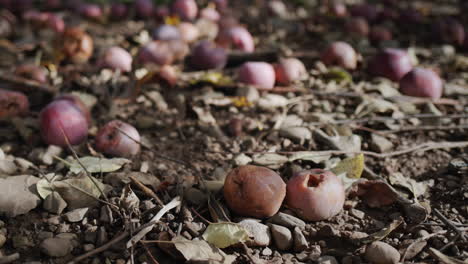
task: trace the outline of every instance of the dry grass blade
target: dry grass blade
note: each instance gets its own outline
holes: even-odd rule
[[[93,178],[87,169],[82,163],[79,158],[77,154],[71,145],[69,141],[68,137],[65,132],[63,128],[63,127],[60,126],[61,131],[65,139],[67,146],[72,153],[74,157],[79,164],[83,169],[85,172],[87,176],[95,186],[97,188],[101,195],[108,204],[109,202],[105,194]]]
[[[154,223],[153,224],[141,230],[127,242],[126,247],[129,248],[136,244],[138,242],[149,232],[153,229],[153,225],[159,221],[162,217],[165,214],[172,209],[179,206],[181,203],[181,198],[176,196],[173,200],[166,205],[152,218],[150,222]]]

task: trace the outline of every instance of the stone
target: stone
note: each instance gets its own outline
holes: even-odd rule
[[[250,246],[266,246],[270,245],[271,241],[271,235],[269,226],[260,223],[253,219],[245,219],[241,221],[238,224],[245,228],[248,232],[250,237],[252,238],[252,240],[247,242],[246,244]]]
[[[285,213],[279,212],[276,214],[267,221],[278,225],[284,226],[289,228],[293,228],[298,227],[303,230],[305,228],[306,224],[304,221],[294,216]]]
[[[363,219],[365,217],[365,213],[363,211],[355,209],[352,209],[349,211],[350,215],[351,215],[359,219]]]
[[[62,257],[66,256],[71,253],[73,249],[72,240],[63,238],[59,238],[55,237],[57,238],[49,238],[44,240],[40,245],[41,251],[45,254],[51,257]]]
[[[338,262],[335,257],[331,256],[322,256],[318,258],[317,263],[320,264],[338,264]]]
[[[84,244],[83,246],[83,250],[86,252],[90,251],[96,248],[95,247],[93,244]]]
[[[236,95],[240,97],[245,97],[249,103],[254,103],[259,100],[260,96],[260,95],[259,91],[255,88],[251,86],[241,86],[237,88],[237,90]]]
[[[269,247],[265,247],[261,252],[262,255],[265,256],[270,256],[274,253],[273,252]]]
[[[310,250],[309,259],[315,262],[316,261],[318,260],[322,253],[321,248],[319,245],[312,245],[311,247],[310,245]]]
[[[88,208],[77,208],[79,209],[75,209],[65,214],[65,217],[67,221],[72,222],[80,222],[84,217],[88,211]]]
[[[241,166],[249,164],[252,160],[250,157],[243,153],[238,155],[234,158],[234,164],[237,166]]]
[[[98,230],[97,234],[96,243],[99,247],[108,241],[108,235],[106,230],[105,227],[99,227]]]
[[[388,151],[392,149],[393,147],[393,143],[386,138],[382,136],[372,133],[371,136],[371,142],[370,146],[372,150],[379,153],[383,153]]]
[[[63,150],[61,147],[53,145],[49,145],[47,149],[43,155],[42,154],[41,160],[44,164],[48,165],[52,165],[54,163],[55,159],[54,157],[60,157],[63,151]]]
[[[308,128],[304,127],[288,127],[286,128],[281,128],[279,132],[280,136],[287,138],[299,144],[304,144],[305,140],[310,140],[312,137],[312,133]]]
[[[66,201],[62,198],[58,192],[51,192],[45,199],[43,203],[43,208],[49,212],[58,215],[62,213],[63,211],[67,206],[67,205]]]
[[[45,239],[54,237],[54,236],[53,232],[42,231],[37,234],[37,239],[41,241],[45,240]]]
[[[401,256],[397,249],[386,243],[379,241],[375,241],[366,247],[365,256],[366,260],[372,263],[379,264],[395,264],[399,262]]]
[[[339,236],[339,230],[335,229],[333,226],[326,224],[328,225],[324,225],[317,233],[318,236],[323,237],[335,237]]]
[[[302,232],[299,227],[295,227],[293,231],[294,246],[294,250],[295,252],[299,252],[303,251],[307,249],[309,245],[307,240]]]
[[[279,225],[271,224],[270,223],[270,227],[272,234],[272,236],[276,246],[281,250],[289,250],[293,245],[293,239],[291,231],[287,228]]]

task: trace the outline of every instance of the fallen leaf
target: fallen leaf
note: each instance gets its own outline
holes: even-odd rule
[[[265,166],[280,166],[285,163],[289,161],[289,158],[283,155],[282,155],[275,153],[261,153],[259,154],[254,154],[252,157],[253,163],[258,165]]]
[[[53,182],[52,186],[62,197],[66,201],[70,210],[74,209],[88,207],[92,207],[98,203],[98,198],[102,195],[100,190],[105,191],[105,185],[95,178],[91,176],[86,176],[83,172],[77,177],[60,181]]]
[[[390,102],[383,99],[370,97],[368,96],[363,96],[363,102],[356,107],[355,113],[356,117],[360,118],[371,115],[371,114],[376,113],[382,113],[398,111],[398,107],[394,104]]]
[[[65,163],[69,168],[72,173],[77,174],[84,172],[83,165],[89,173],[100,173],[113,172],[118,170],[124,165],[131,162],[130,160],[122,158],[114,158],[110,159],[94,157],[88,156],[80,158],[80,164],[77,160],[73,160]]]
[[[351,82],[352,80],[352,76],[345,70],[341,68],[335,67],[331,68],[324,74],[325,79],[326,79],[329,81],[334,81],[338,83],[346,82]]]
[[[127,213],[135,213],[138,211],[140,202],[139,198],[137,196],[130,187],[130,185],[126,185],[122,192],[120,199],[120,206],[124,209],[125,209]]]
[[[392,222],[386,227],[375,233],[371,234],[367,237],[364,238],[359,241],[362,243],[367,244],[384,239],[386,237],[394,230],[403,223],[403,219],[400,217]]]
[[[289,161],[290,162],[292,162],[298,160],[307,161],[311,161],[317,164],[330,159],[331,155],[332,154],[324,154],[323,152],[315,151],[298,151],[288,155]]]
[[[207,71],[190,82],[193,85],[200,83],[209,83],[220,86],[232,85],[233,83],[232,79],[227,76],[224,75],[220,72]]]
[[[174,244],[176,248],[184,257],[188,261],[193,261],[191,262],[200,261],[213,261],[209,263],[229,264],[233,263],[236,257],[232,255],[227,255],[221,250],[211,245],[207,242],[203,240],[188,240],[182,237],[178,236],[173,239]]]
[[[59,179],[54,173],[50,173],[43,176],[46,177],[41,179],[37,182],[36,187],[37,191],[39,195],[42,199],[45,199],[49,194],[53,192],[52,182]]]
[[[429,247],[429,254],[433,255],[432,256],[440,261],[445,264],[468,264],[468,262],[466,259],[465,261],[456,259],[452,257],[446,255],[436,249],[431,247],[430,249]]]
[[[356,135],[340,135],[337,128],[331,127],[333,135],[329,135],[321,129],[314,129],[314,138],[328,145],[334,149],[343,151],[356,152],[361,152],[361,145],[362,141],[360,137]]]
[[[336,167],[335,167],[330,170],[336,174],[336,175],[341,174],[345,174],[349,178],[359,179],[361,176],[364,169],[364,156],[362,153],[353,157],[347,158],[339,162]]]
[[[418,182],[413,179],[412,178],[403,176],[403,174],[399,173],[394,173],[389,176],[389,182],[394,186],[399,186],[404,188],[409,191],[412,195],[414,199],[415,199],[425,194],[429,188],[433,185],[433,182]]]
[[[367,205],[373,208],[378,208],[384,206],[390,205],[396,202],[398,198],[399,194],[394,191],[386,182],[377,180],[370,180],[368,181],[359,182],[358,185],[357,196],[358,196],[365,201]]]
[[[224,248],[240,243],[245,242],[249,239],[249,235],[247,231],[241,226],[237,224],[233,223],[211,223],[204,232],[203,237],[205,240],[219,248]]]
[[[24,214],[35,208],[39,205],[41,201],[40,197],[36,193],[36,189],[34,185],[41,179],[30,175],[21,175],[19,176],[12,176],[4,179],[0,179],[0,212],[5,215],[9,217],[14,217],[18,215]]]

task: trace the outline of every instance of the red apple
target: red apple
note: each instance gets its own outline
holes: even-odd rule
[[[307,76],[307,71],[303,63],[299,60],[295,58],[281,58],[279,63],[274,65],[275,70],[276,82],[283,85],[287,85],[293,82],[305,79]]]
[[[132,67],[132,56],[125,49],[118,47],[114,46],[107,49],[102,55],[98,62],[99,67],[109,68],[113,70],[119,70],[123,72],[130,72]]]
[[[270,217],[277,213],[284,199],[286,192],[286,185],[280,176],[275,172],[267,168],[263,167],[248,165],[235,168],[227,175],[223,189],[224,197],[230,209],[240,215],[259,218],[265,218]]]
[[[346,24],[346,29],[347,31],[355,34],[361,36],[367,36],[369,33],[369,26],[368,21],[361,17],[355,17],[349,19]]]
[[[351,70],[355,69],[357,65],[357,55],[355,51],[348,43],[339,41],[338,42],[334,42],[329,45],[322,54],[321,57],[322,62],[328,66],[335,65]]]
[[[172,5],[172,11],[177,15],[183,20],[193,20],[197,17],[198,11],[198,7],[195,1],[196,0],[175,0]]]
[[[345,200],[345,192],[344,187],[340,179],[332,172],[320,169],[312,169],[314,170],[303,171],[295,174],[287,183],[287,189],[286,204],[292,209],[302,218],[309,221],[318,221],[328,219],[338,214],[343,208]]]
[[[0,120],[17,116],[23,115],[29,111],[29,101],[27,97],[23,93],[2,89],[0,89]]]
[[[443,92],[443,82],[436,72],[428,69],[419,68],[415,68],[409,72],[401,79],[399,83],[400,87],[400,91],[404,94],[409,96],[422,97],[427,97],[437,99],[441,97]]]
[[[189,61],[191,66],[198,70],[219,69],[223,68],[227,62],[227,54],[225,49],[216,46],[216,44],[207,40],[203,40],[196,44],[194,47]]]
[[[114,156],[125,157],[130,157],[136,155],[140,150],[140,136],[137,130],[131,125],[127,123],[118,120],[114,120],[109,122],[102,127],[98,132],[95,141],[96,149],[101,152]]]
[[[52,145],[56,145],[64,147],[67,146],[66,140],[67,138],[71,145],[76,145],[81,143],[86,140],[88,132],[88,120],[79,108],[69,100],[59,99],[52,102],[42,110],[39,117],[41,136],[45,143]]]
[[[225,48],[230,48],[242,51],[249,52],[253,52],[255,48],[254,40],[252,36],[247,29],[241,26],[235,26],[227,28],[220,31],[217,37],[217,43],[221,46]]]
[[[397,82],[407,73],[413,68],[410,58],[406,51],[392,48],[388,48],[383,50],[382,50],[371,59],[369,63],[369,70],[371,74],[378,76],[385,77],[393,81]]]
[[[265,62],[246,62],[239,68],[238,73],[238,78],[240,82],[251,85],[261,88],[272,89],[274,88],[275,81],[276,79],[274,67],[270,64]]]

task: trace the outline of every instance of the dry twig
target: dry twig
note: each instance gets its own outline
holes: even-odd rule
[[[139,181],[139,180],[132,176],[129,177],[132,182],[133,183],[142,191],[148,196],[154,199],[159,206],[163,207],[164,205],[164,204],[161,200],[151,189],[147,187]]]

